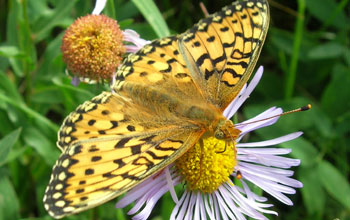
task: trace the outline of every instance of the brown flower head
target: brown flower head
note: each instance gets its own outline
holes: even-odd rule
[[[88,15],[77,19],[77,20],[67,29],[63,38],[61,48],[63,55],[63,59],[66,64],[68,69],[75,75],[79,77],[88,78],[92,80],[111,79],[113,74],[120,63],[122,59],[122,56],[125,52],[125,47],[123,44],[123,35],[116,21],[104,15]]]

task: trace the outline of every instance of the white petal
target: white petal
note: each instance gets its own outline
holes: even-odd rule
[[[186,214],[188,204],[189,204],[190,197],[190,193],[189,192],[185,190],[185,191],[181,198],[179,202],[174,208],[172,212],[170,220],[171,219],[175,219],[173,220],[180,219],[184,219],[184,215]]]
[[[298,181],[294,179],[278,174],[274,174],[272,173],[266,172],[266,170],[261,169],[258,167],[251,167],[242,165],[238,167],[242,173],[242,177],[243,176],[248,173],[262,180],[271,181],[280,183],[297,188],[303,187],[302,186],[302,184]]]
[[[297,138],[303,134],[303,132],[295,132],[278,138],[272,139],[265,141],[257,142],[243,143],[239,143],[235,146],[240,147],[263,147],[268,146],[275,145],[289,141]]]
[[[167,167],[163,170],[165,170],[165,173],[168,187],[173,200],[174,200],[175,203],[178,203],[179,201],[176,193],[174,187],[174,183],[173,181],[168,167]]]
[[[272,187],[276,187],[276,185],[271,183],[272,182],[268,183],[267,182],[253,176],[247,173],[244,175],[244,179],[245,179],[251,182],[262,189],[266,192],[275,197],[275,198],[288,205],[293,205],[292,201],[286,196],[280,192],[276,190]]]
[[[284,111],[280,108],[273,107],[256,116],[248,120],[241,123],[235,125],[240,131],[241,129],[241,134],[237,141],[237,142],[246,134],[254,130],[274,124],[279,118],[279,116],[275,117],[272,116],[275,116],[280,114]],[[269,118],[272,117],[274,117],[273,118]]]
[[[233,219],[234,219],[234,216],[230,209],[227,207],[226,203],[223,199],[218,191],[214,191],[214,195],[216,196],[220,210],[222,216],[224,220]]]
[[[99,15],[105,7],[107,0],[96,0],[95,6],[92,12],[93,15]]]
[[[240,161],[239,164],[240,165],[236,168],[234,169],[239,169],[238,167],[242,166],[249,167],[251,169],[259,169],[259,172],[262,172],[274,174],[279,174],[285,176],[292,176],[294,173],[294,171],[285,169],[281,169],[272,167],[269,167],[253,164]]]
[[[223,113],[224,116],[228,119],[229,119],[236,113],[237,109],[235,107],[240,100],[242,96],[245,92],[247,87],[247,84],[245,84],[238,95],[226,108]]]
[[[255,88],[259,82],[263,74],[264,68],[263,70],[263,66],[260,66],[244,92],[241,96],[238,96],[238,98],[234,106],[230,108],[230,112],[226,112],[228,117],[226,118],[231,118],[237,111],[240,107],[246,100],[250,95],[251,93]]]
[[[289,154],[291,151],[291,149],[285,148],[237,148],[237,153],[240,154],[252,154],[269,155],[280,155]]]
[[[210,194],[211,198],[212,196],[214,207],[214,212],[217,220],[218,220],[222,219],[219,217],[221,216],[220,213],[219,205],[217,200],[216,196],[213,195],[215,194]]]
[[[200,207],[201,203],[200,198],[200,193],[199,191],[194,194],[196,194],[196,198],[194,212],[194,219],[200,219]]]
[[[213,203],[212,199],[210,195],[207,196],[209,197],[204,199],[204,203],[206,211],[207,215],[208,213],[209,219],[215,219],[214,216]],[[210,204],[207,203],[209,202]]]
[[[145,45],[150,43],[152,41],[149,41],[142,39],[138,33],[133,30],[129,29],[127,29],[122,32],[123,34],[123,41],[129,42],[133,44],[131,45],[125,45],[127,52],[135,53]]]

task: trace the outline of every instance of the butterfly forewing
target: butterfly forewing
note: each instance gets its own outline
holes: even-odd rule
[[[53,169],[51,179],[44,198],[45,207],[51,215],[57,218],[93,207],[114,198],[137,184],[141,183],[147,177],[160,170],[173,161],[196,142],[203,132],[198,126],[184,122],[180,123],[173,118],[165,118],[168,114],[160,115],[152,114],[146,110],[140,111],[141,107],[130,102],[115,94],[105,92],[91,100],[78,107],[76,111],[69,115],[61,129],[59,145],[64,150]],[[164,120],[175,120],[167,125]]]

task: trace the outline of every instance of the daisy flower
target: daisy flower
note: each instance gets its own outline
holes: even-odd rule
[[[291,150],[271,147],[278,144],[292,140],[300,136],[303,132],[297,132],[270,140],[250,143],[240,143],[241,139],[250,132],[276,123],[279,117],[270,118],[283,112],[281,108],[273,107],[250,119],[234,126],[241,131],[237,139],[230,143],[213,138],[215,137],[204,138],[175,162],[146,180],[127,193],[117,204],[116,208],[122,208],[134,202],[133,208],[127,214],[134,215],[132,219],[147,219],[150,215],[158,200],[169,191],[176,205],[171,214],[171,219],[245,219],[249,217],[256,219],[267,219],[264,214],[278,214],[270,209],[274,205],[266,203],[268,199],[258,195],[251,191],[249,185],[254,184],[283,203],[290,205],[294,203],[284,194],[295,194],[295,188],[301,188],[303,183],[291,178],[293,172],[289,168],[300,165],[300,160],[281,156],[291,152]],[[260,67],[250,83],[243,88],[238,96],[225,110],[222,114],[228,119],[233,116],[255,88],[263,75],[263,68]],[[135,53],[150,41],[143,40],[134,30],[122,31],[126,52]],[[105,6],[107,0],[97,0],[92,14],[99,15]],[[184,185],[185,189],[179,199],[174,187],[179,184]],[[234,184],[233,179],[237,179],[238,185]]]
[[[266,203],[268,199],[256,194],[249,188],[250,182],[285,204],[292,205],[292,201],[284,194],[295,194],[295,188],[301,188],[303,183],[291,178],[293,172],[289,168],[300,165],[300,160],[281,156],[291,152],[291,149],[276,148],[271,146],[292,140],[300,136],[303,132],[296,132],[270,140],[250,143],[239,143],[243,137],[254,130],[275,124],[279,117],[269,118],[283,112],[281,108],[273,107],[250,119],[234,126],[241,131],[238,138],[229,143],[212,137],[204,137],[198,143],[171,165],[146,180],[131,190],[116,204],[116,208],[122,208],[134,202],[133,208],[127,214],[134,215],[132,219],[147,219],[158,201],[168,190],[176,204],[171,215],[171,219],[245,219],[249,217],[256,219],[267,219],[264,214],[278,214],[270,209],[274,205]],[[231,118],[252,92],[263,75],[263,67],[260,67],[248,86],[244,86],[240,93],[225,110],[223,114],[226,118]],[[179,184],[183,185],[185,189],[179,199],[173,187]],[[238,184],[234,184],[233,179],[237,179]]]

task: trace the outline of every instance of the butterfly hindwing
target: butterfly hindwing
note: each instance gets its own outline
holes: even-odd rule
[[[50,182],[45,194],[44,201],[45,207],[51,215],[57,218],[91,208],[109,200],[119,195],[134,186],[140,183],[155,172],[172,162],[196,142],[203,132],[200,128],[188,123],[164,123],[165,119],[146,111],[139,111],[140,107],[133,104],[116,94],[105,92],[98,96],[78,107],[76,111],[68,116],[60,130],[60,138],[58,143],[63,151],[53,170]]]

